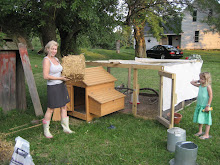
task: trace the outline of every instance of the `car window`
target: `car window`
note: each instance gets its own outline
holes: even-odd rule
[[[171,50],[172,52],[172,50],[176,50],[178,49],[170,45],[166,45],[164,46],[167,50]]]
[[[165,49],[161,46],[158,46],[158,50],[163,51]]]
[[[157,50],[157,46],[155,46],[150,49],[152,50]]]

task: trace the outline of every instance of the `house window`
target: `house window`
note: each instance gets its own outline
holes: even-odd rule
[[[193,42],[199,42],[199,31],[195,31],[195,41]]]
[[[213,15],[213,10],[211,9],[209,9],[208,18],[209,20]]]
[[[194,10],[193,13],[193,22],[196,22],[197,20],[197,10]]]

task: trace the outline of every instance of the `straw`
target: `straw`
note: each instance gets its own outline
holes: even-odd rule
[[[69,55],[62,58],[62,65],[63,67],[62,76],[64,76],[70,79],[72,80],[70,81],[80,81],[84,80],[85,70],[85,58],[83,54],[79,54],[81,55]]]

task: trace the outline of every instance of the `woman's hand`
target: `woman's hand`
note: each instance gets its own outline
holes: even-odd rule
[[[65,77],[61,77],[62,82],[63,81],[67,81],[70,80],[69,78]]]

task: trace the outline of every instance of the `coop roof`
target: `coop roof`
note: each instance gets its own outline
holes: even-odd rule
[[[85,76],[83,82],[86,86],[91,86],[99,84],[107,83],[116,81],[117,79],[109,73],[102,67],[92,67],[90,68],[86,68],[85,71]]]
[[[96,101],[101,104],[102,104],[115,100],[125,97],[125,95],[121,93],[114,89],[113,90],[111,89],[112,90],[107,90],[95,91],[90,94],[89,93],[89,97],[93,98]]]

